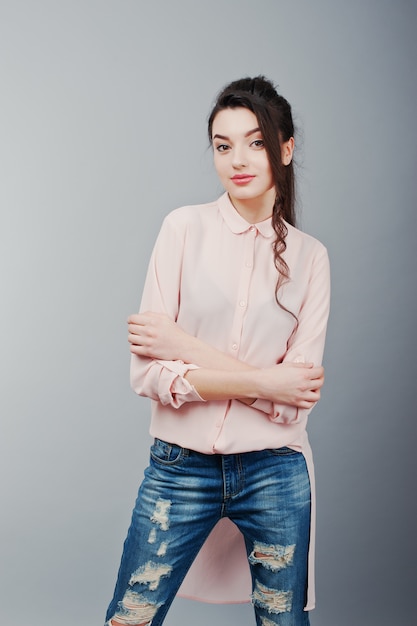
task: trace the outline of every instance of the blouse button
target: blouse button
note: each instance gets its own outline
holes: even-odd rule
[[[252,263],[249,261],[245,263],[246,267],[250,268],[252,267]]]
[[[257,229],[253,226],[251,226],[249,230],[251,231],[249,232],[253,232]]]
[[[233,350],[237,350],[238,347],[236,343],[234,343],[233,345],[232,343],[232,348]]]
[[[239,302],[239,306],[243,308],[244,307],[246,306],[246,302],[243,300],[242,300]]]

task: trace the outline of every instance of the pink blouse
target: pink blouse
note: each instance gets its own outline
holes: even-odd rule
[[[275,236],[270,219],[251,226],[235,209],[225,193],[217,201],[202,205],[183,207],[172,212],[165,218],[151,257],[140,310],[166,313],[179,324],[184,331],[255,367],[268,367],[284,361],[322,363],[330,295],[329,265],[326,249],[319,241],[289,225],[284,258],[290,270],[290,280],[279,289],[279,301],[298,317],[298,328],[294,334],[295,319],[278,306],[275,300],[277,273],[273,260],[272,244]],[[154,360],[131,355],[131,385],[135,392],[152,399],[151,435],[206,454],[228,454],[288,446],[303,453],[306,459],[314,496],[313,462],[306,431],[308,410],[257,399],[250,407],[236,400],[205,402],[184,377],[185,372],[198,365],[175,361]],[[234,524],[225,518],[218,524],[207,540],[181,587],[181,595],[210,602],[249,602],[251,582],[243,538]],[[314,540],[315,500],[313,496],[309,565],[309,589],[306,611],[314,607]]]

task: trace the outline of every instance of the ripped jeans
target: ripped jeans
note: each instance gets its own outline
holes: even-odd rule
[[[115,592],[106,614],[106,625],[111,626],[111,619],[127,626],[145,625],[160,626],[189,568],[208,535],[221,518],[228,517],[237,525],[244,537],[252,579],[252,598],[257,626],[309,626],[308,612],[303,610],[306,598],[307,569],[310,523],[310,484],[304,456],[286,447],[277,449],[226,455],[207,455],[156,439],[151,448],[150,463],[139,491],[123,552]]]

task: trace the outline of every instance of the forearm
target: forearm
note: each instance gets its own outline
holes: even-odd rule
[[[186,363],[193,363],[197,365],[201,368],[205,368],[211,370],[219,370],[235,372],[252,371],[256,369],[244,362],[237,359],[230,355],[215,348],[195,337],[188,336],[188,340],[184,343],[181,351],[180,358]]]
[[[185,375],[186,380],[191,384],[202,398],[207,401],[220,401],[233,399],[237,399],[245,401],[249,403],[253,401],[258,397],[257,393],[256,376],[257,370],[242,363],[243,367],[241,369],[237,360],[237,367],[232,370],[233,363],[229,363],[225,360],[226,365],[230,365],[230,369],[211,369],[203,367],[199,369],[189,370]]]
[[[194,383],[189,380],[204,399],[211,400],[231,399],[230,391],[233,387],[235,391],[234,399],[238,399],[242,402],[249,405],[255,401],[256,397],[252,395],[253,387],[250,380],[245,380],[238,376],[226,377],[226,373],[235,373],[250,372],[254,369],[250,365],[212,347],[193,337],[188,349],[184,351],[183,360],[188,363],[194,363],[205,369],[195,370],[188,373],[195,379]],[[192,376],[197,372],[197,376]]]
[[[311,408],[320,396],[320,389],[323,384],[324,378],[323,368],[315,367],[311,364],[283,364],[264,369],[254,368],[242,370],[225,370],[202,368],[190,370],[185,373],[185,378],[193,387],[201,398],[210,401],[237,399],[247,402],[259,399],[301,408]]]

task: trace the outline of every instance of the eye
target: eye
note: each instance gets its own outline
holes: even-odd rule
[[[264,146],[264,141],[261,139],[257,139],[252,142],[251,145],[252,146],[256,148],[263,148]]]
[[[218,144],[220,145],[216,145],[215,148],[218,152],[224,152],[228,150],[229,148],[230,147],[226,144]]]

